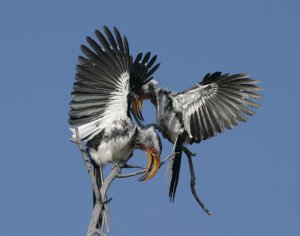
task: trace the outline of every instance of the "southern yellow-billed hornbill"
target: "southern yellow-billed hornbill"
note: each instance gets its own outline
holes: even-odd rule
[[[145,129],[135,126],[130,117],[130,105],[135,94],[141,86],[148,82],[152,79],[151,75],[158,68],[159,64],[154,65],[157,56],[151,57],[149,52],[143,57],[139,56],[134,62],[131,56],[129,50],[128,42],[125,36],[122,38],[117,28],[113,28],[114,34],[106,27],[104,27],[104,35],[96,29],[95,34],[100,44],[88,36],[87,39],[90,48],[83,45],[81,47],[84,56],[79,56],[79,63],[76,68],[77,72],[72,94],[71,109],[69,113],[69,122],[75,139],[75,127],[78,127],[79,135],[81,140],[86,141],[87,152],[89,155],[94,166],[95,173],[99,186],[102,182],[102,167],[108,163],[116,163],[128,160],[135,149],[140,149],[146,152],[148,156],[148,164],[144,174],[139,180],[147,180],[153,177],[159,169],[160,163],[161,145],[160,138],[152,127]]]
[[[169,141],[174,144],[174,158],[170,159],[168,167],[169,183],[169,195],[170,201],[174,201],[177,186],[179,178],[182,151],[189,151],[184,147],[184,143],[190,144],[199,142],[215,136],[219,133],[223,132],[225,128],[230,129],[239,124],[239,120],[245,122],[249,120],[244,114],[252,116],[256,114],[250,108],[257,108],[261,107],[250,99],[259,99],[262,97],[258,93],[262,88],[256,84],[260,81],[252,79],[247,74],[222,74],[220,71],[215,73],[206,75],[202,81],[182,92],[177,93],[162,89],[157,86],[157,81],[153,80],[143,86],[139,95],[136,96],[132,105],[136,117],[143,120],[141,113],[143,99],[150,99],[156,108],[156,118],[158,127]]]

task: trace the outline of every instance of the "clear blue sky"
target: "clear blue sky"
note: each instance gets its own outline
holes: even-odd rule
[[[189,191],[189,174],[187,164],[184,158],[178,191],[174,204],[168,202],[164,169],[153,180],[140,184],[136,178],[115,181],[108,196],[113,197],[111,205],[113,224],[111,236],[124,235],[149,235],[264,236],[300,235],[300,191],[299,94],[300,80],[299,76],[300,56],[300,1],[257,0],[249,1],[232,0],[170,1],[146,1],[142,0],[128,1],[35,1],[2,1],[0,11],[0,45],[1,85],[0,100],[1,114],[0,215],[0,236],[21,235],[31,236],[76,235],[85,235],[92,208],[91,191],[89,179],[76,146],[69,142],[68,117],[69,103],[78,55],[87,35],[92,35],[96,28],[101,29],[103,25],[116,26],[128,37],[132,53],[149,50],[159,55],[161,66],[155,75],[162,86],[178,92],[201,80],[205,73],[218,71],[234,73],[241,72],[248,73],[262,82],[264,98],[261,102],[262,108],[251,121],[190,149],[197,153],[195,164],[197,179],[197,189],[202,199],[213,212],[213,216],[207,216],[196,204]],[[137,151],[131,163],[146,163],[146,155]],[[148,121],[154,120],[153,108],[146,104],[144,116],[150,117]],[[171,152],[171,146],[164,141],[164,157]]]

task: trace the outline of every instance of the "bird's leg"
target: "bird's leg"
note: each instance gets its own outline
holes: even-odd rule
[[[160,167],[162,167],[169,159],[173,157],[177,154],[179,153],[177,152],[173,152],[172,154],[168,156],[160,163]]]
[[[117,168],[119,173],[120,173],[123,167],[123,165],[127,165],[122,163],[124,162],[121,162],[122,167],[120,167],[119,163],[114,162],[112,168],[113,169],[116,167]]]
[[[188,156],[195,157],[196,155],[196,153],[192,153],[187,147],[183,146],[183,150],[186,155]]]
[[[200,206],[208,215],[212,215],[212,213],[204,204],[200,199],[197,194],[195,187],[196,183],[196,178],[194,170],[193,163],[192,155],[188,154],[190,155],[187,155],[190,171],[191,177],[190,183],[191,191],[195,199]]]
[[[174,143],[173,142],[173,147],[172,154],[165,159],[162,163],[161,166],[167,161],[171,158],[174,157],[175,157],[176,154],[180,154],[177,152],[175,152],[176,148],[176,144],[179,138],[179,137],[182,133],[183,132],[179,132],[177,135],[177,136]]]

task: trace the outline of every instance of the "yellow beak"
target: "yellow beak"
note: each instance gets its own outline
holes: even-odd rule
[[[139,181],[143,181],[148,180],[155,176],[160,167],[160,159],[156,155],[149,151],[147,151],[148,161],[147,167],[145,171],[143,176],[140,179],[139,177]]]
[[[144,121],[144,119],[142,115],[142,105],[144,98],[144,96],[140,97],[141,96],[136,95],[133,100],[132,104],[132,108],[135,116],[141,120],[142,121]]]

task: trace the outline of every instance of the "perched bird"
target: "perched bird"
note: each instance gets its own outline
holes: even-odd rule
[[[257,92],[263,89],[256,84],[260,81],[252,79],[247,74],[222,74],[220,71],[215,73],[206,75],[201,82],[180,93],[172,92],[158,87],[156,80],[151,80],[140,89],[140,93],[136,96],[132,105],[135,115],[138,119],[143,120],[142,113],[142,103],[144,99],[149,99],[156,108],[156,120],[158,128],[169,141],[174,144],[174,158],[170,159],[169,164],[169,195],[170,201],[174,201],[177,186],[178,182],[181,162],[182,151],[186,151],[184,144],[188,144],[197,143],[215,136],[219,133],[223,132],[225,128],[230,129],[239,124],[239,120],[245,122],[249,120],[244,114],[252,116],[256,114],[249,107],[257,108],[261,107],[250,99],[260,99],[261,95]]]
[[[151,57],[149,52],[143,57],[139,55],[134,62],[130,53],[127,39],[125,36],[122,38],[117,28],[113,28],[114,34],[104,25],[104,35],[96,29],[95,34],[100,43],[98,43],[90,37],[86,37],[90,48],[83,45],[81,47],[84,56],[79,56],[79,63],[76,68],[77,69],[76,80],[73,87],[72,100],[70,103],[69,122],[75,139],[75,127],[78,127],[80,139],[86,142],[87,151],[93,163],[96,177],[99,187],[101,186],[103,180],[102,175],[102,167],[108,163],[113,163],[126,162],[132,155],[134,149],[140,149],[146,152],[148,156],[148,164],[144,174],[139,180],[147,180],[153,177],[158,170],[160,165],[161,143],[160,139],[153,127],[143,129],[135,125],[132,121],[130,115],[130,105],[135,93],[139,88],[152,79],[151,75],[158,68],[159,64],[154,65],[157,56]]]

